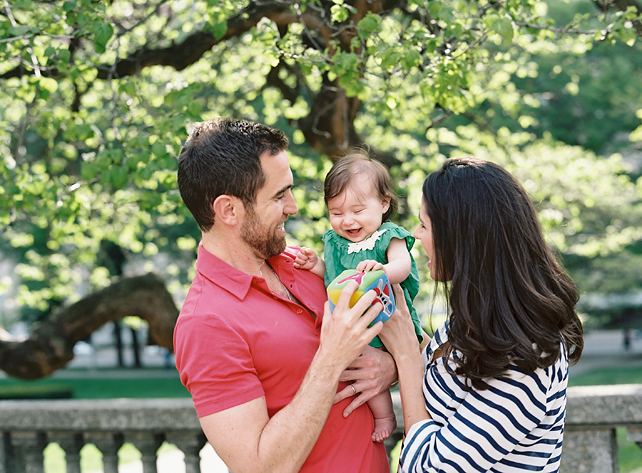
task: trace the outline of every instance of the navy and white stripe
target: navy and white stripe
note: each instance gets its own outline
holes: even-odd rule
[[[400,460],[401,471],[405,473],[438,472],[456,472],[460,473],[483,472],[510,473],[534,471],[551,473],[559,471],[564,427],[568,373],[568,358],[563,345],[560,357],[553,366],[527,373],[512,364],[504,377],[486,380],[489,386],[487,390],[466,390],[463,377],[453,375],[447,371],[445,362],[454,370],[456,366],[451,358],[432,359],[434,351],[447,340],[448,323],[439,328],[433,339],[423,352],[424,363],[427,368],[423,386],[427,409],[433,419],[413,424],[405,438]],[[454,352],[451,357],[459,357],[462,353]]]

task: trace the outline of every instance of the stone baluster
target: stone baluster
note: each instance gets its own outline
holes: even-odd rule
[[[44,462],[43,451],[46,445],[46,438],[44,432],[30,431],[15,431],[11,433],[11,441],[16,457],[18,465],[16,471],[27,473],[44,473],[43,460]]]
[[[16,467],[14,465],[14,455],[9,432],[3,432],[0,438],[0,473],[10,473],[16,471]]]
[[[560,473],[619,473],[618,456],[618,449],[615,428],[597,428],[591,429],[587,428],[579,429],[575,427],[565,429],[563,450]]]
[[[81,473],[80,466],[80,451],[84,445],[83,435],[79,433],[63,432],[55,432],[48,435],[49,442],[56,442],[62,449],[65,453],[66,467],[66,473]]]
[[[163,434],[156,434],[149,432],[135,432],[131,433],[127,433],[125,437],[126,441],[131,443],[140,451],[143,468],[143,473],[157,473],[157,452],[164,439]]]
[[[94,444],[103,454],[103,461],[104,473],[118,473],[118,452],[123,443],[123,438],[122,434],[116,434],[108,432],[93,432],[85,434],[85,442]]]
[[[170,443],[174,444],[184,453],[185,473],[200,473],[200,453],[207,441],[205,435],[201,433],[185,432],[168,432],[165,439]]]

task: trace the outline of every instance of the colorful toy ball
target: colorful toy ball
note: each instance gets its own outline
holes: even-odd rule
[[[356,281],[359,285],[350,300],[349,306],[353,307],[363,294],[372,289],[377,293],[377,300],[381,302],[384,308],[374,320],[373,324],[379,321],[385,322],[391,317],[394,312],[396,307],[392,289],[387,276],[383,270],[378,270],[366,272],[358,272],[355,270],[345,270],[329,284],[327,290],[329,303],[333,311],[339,299],[342,290],[347,285],[349,281]]]

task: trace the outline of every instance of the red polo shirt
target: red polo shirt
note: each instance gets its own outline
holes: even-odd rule
[[[183,383],[191,393],[198,416],[202,417],[265,396],[270,418],[292,400],[317,351],[324,304],[327,298],[323,280],[309,272],[293,269],[293,263],[298,249],[290,247],[283,253],[270,259],[270,264],[293,295],[316,315],[316,320],[302,307],[271,292],[263,278],[251,276],[237,270],[205,250],[201,245],[198,252],[197,271],[178,319],[174,334],[175,361]],[[300,471],[308,473],[388,473],[389,468],[384,445],[373,443],[371,438],[375,423],[369,408],[364,404],[344,420],[342,413],[352,397],[333,406],[318,440]],[[341,382],[338,389],[346,386]]]

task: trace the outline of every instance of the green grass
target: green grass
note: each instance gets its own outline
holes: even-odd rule
[[[599,369],[585,373],[570,376],[569,381],[569,386],[609,385],[624,384],[642,384],[642,369],[639,367],[628,367],[624,368],[610,367],[607,369]]]
[[[190,397],[189,393],[181,383],[177,374],[173,376],[168,376],[165,371],[158,369],[158,375],[154,377],[154,370],[145,370],[145,376],[136,376],[135,372],[119,378],[103,378],[94,371],[88,371],[84,376],[61,376],[45,378],[32,381],[26,381],[13,378],[0,379],[0,398],[5,393],[15,392],[24,397],[29,393],[33,394],[30,398],[35,398],[39,393],[44,398],[53,398],[46,393],[63,388],[71,391],[73,398],[78,399],[142,398],[163,398]],[[9,394],[3,397],[8,398]]]
[[[73,394],[72,387],[66,384],[58,383],[53,384],[25,385],[22,384],[8,385],[0,385],[0,400],[5,399],[60,399],[71,398]]]

